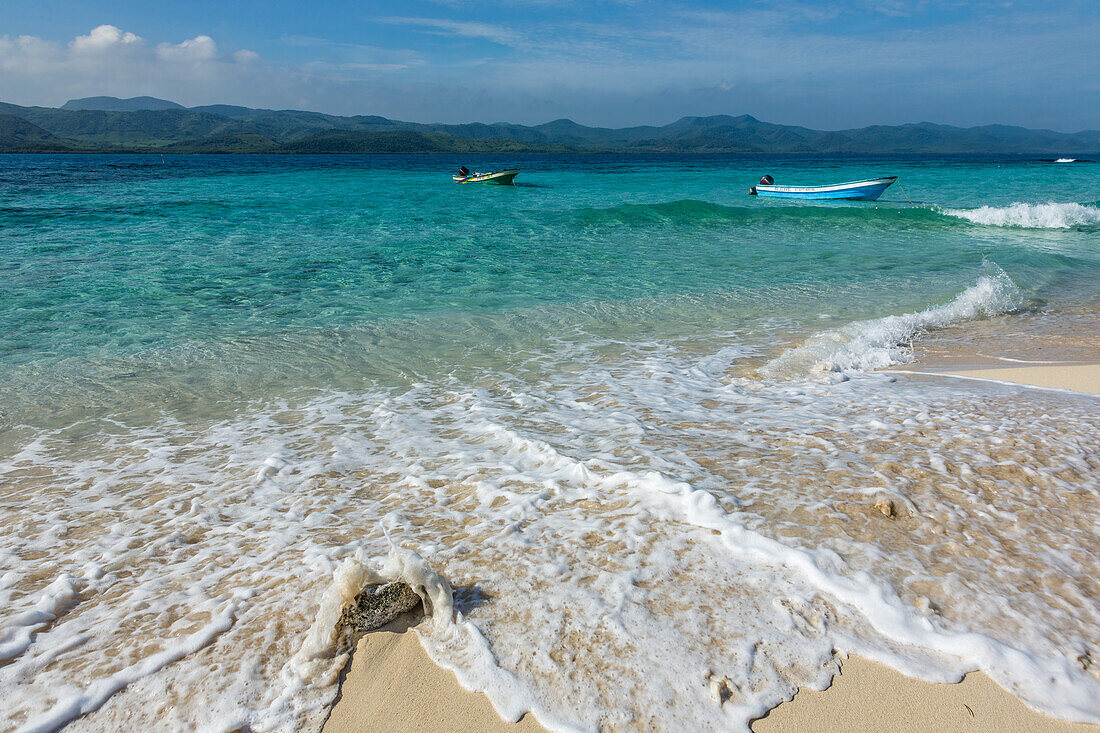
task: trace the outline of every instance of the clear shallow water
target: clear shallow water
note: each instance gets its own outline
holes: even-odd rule
[[[989,258],[1036,293],[1055,299],[1062,288],[1095,292],[1097,206],[1100,195],[1095,166],[912,164],[890,161],[852,165],[724,160],[541,158],[515,161],[526,169],[517,188],[452,186],[442,174],[453,161],[436,158],[262,158],[7,157],[2,161],[5,306],[0,323],[0,347],[6,364],[79,356],[116,356],[228,338],[362,325],[456,313],[486,315],[529,308],[693,295],[734,297],[743,302],[802,301],[793,315],[805,315],[826,301],[832,310],[875,315],[889,292],[889,307],[920,307],[971,284]],[[787,180],[834,180],[886,169],[899,173],[909,195],[929,204],[910,208],[896,184],[879,203],[810,206],[749,198],[744,190],[764,168]],[[992,205],[1008,221],[1015,201],[1085,203],[1067,217],[1085,231],[1056,231],[1057,212],[1032,217],[1027,229],[977,227],[957,211]]]
[[[525,169],[516,188],[453,186],[446,173],[464,161],[435,158],[6,157],[0,160],[0,265],[6,285],[0,313],[0,510],[13,531],[5,537],[0,682],[16,701],[7,714],[15,727],[35,718],[97,729],[167,715],[179,726],[290,728],[320,722],[342,659],[326,644],[302,651],[334,570],[347,557],[385,557],[389,539],[418,552],[457,588],[458,620],[426,636],[431,652],[510,713],[533,708],[548,725],[676,728],[691,720],[736,727],[803,684],[827,680],[832,648],[857,651],[935,678],[977,667],[1049,712],[1097,721],[1095,651],[1097,494],[1096,400],[1014,389],[897,381],[860,371],[907,358],[908,343],[946,326],[979,332],[987,323],[1096,313],[1100,279],[1100,177],[1095,166],[1005,162],[536,157],[507,163]],[[783,181],[829,181],[898,173],[912,206],[896,185],[876,204],[790,205],[743,194],[764,171]],[[894,520],[873,509],[885,497],[899,509]]]

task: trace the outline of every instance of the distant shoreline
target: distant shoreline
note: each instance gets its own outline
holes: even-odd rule
[[[367,115],[343,117],[307,111],[254,109],[224,105],[184,108],[164,100],[152,100],[159,108],[114,109],[101,97],[94,107],[82,107],[72,100],[63,108],[27,107],[0,102],[0,153],[47,154],[411,154],[625,154],[858,155],[1041,155],[1052,159],[1100,155],[1100,130],[1065,133],[1001,125],[964,128],[925,122],[828,131],[766,122],[749,115],[686,117],[666,125],[613,128],[589,127],[564,119],[531,126],[506,123],[417,123]],[[135,100],[113,100],[122,105]]]
[[[468,155],[472,157],[489,155],[515,157],[546,155],[574,156],[669,157],[780,157],[795,160],[802,158],[819,158],[842,161],[864,158],[868,160],[974,160],[979,157],[991,161],[1007,161],[1025,163],[1045,163],[1053,165],[1071,165],[1097,163],[1100,153],[1068,153],[1081,156],[1072,163],[1057,163],[1052,157],[1040,157],[1043,153],[1019,152],[991,153],[945,153],[897,152],[893,153],[871,152],[843,153],[784,153],[741,151],[690,151],[684,152],[666,151],[588,150],[553,151],[429,151],[409,150],[361,152],[336,151],[326,152],[252,151],[245,152],[217,151],[188,152],[159,150],[90,150],[26,150],[22,151],[0,150],[0,155],[160,155],[178,157],[188,157],[214,155],[253,156],[286,156],[303,157],[312,155],[341,156],[385,155]]]

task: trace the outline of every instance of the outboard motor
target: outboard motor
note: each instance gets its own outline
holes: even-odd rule
[[[462,166],[459,170],[459,175],[460,175],[464,177],[469,177],[470,173],[469,169],[464,166]]]
[[[765,175],[759,180],[759,185],[774,185],[774,179],[769,175]]]

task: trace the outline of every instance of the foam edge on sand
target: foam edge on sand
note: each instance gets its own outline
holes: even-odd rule
[[[931,683],[905,676],[885,666],[851,654],[825,691],[801,689],[792,701],[780,705],[750,726],[757,733],[790,733],[809,730],[832,732],[859,730],[868,733],[893,731],[963,730],[981,733],[1020,731],[1098,733],[1100,726],[1060,721],[1035,712],[979,671],[954,684]],[[409,625],[416,619],[404,618],[365,636],[358,643],[338,699],[324,728],[325,733],[348,733],[373,730],[428,733],[461,730],[513,733],[543,731],[543,727],[529,713],[516,723],[506,723],[498,717],[486,695],[462,689],[453,673],[434,665]],[[1018,384],[1038,388],[1100,394],[1100,364],[1076,362],[1022,366],[987,366],[943,369],[931,366],[903,371],[928,375]]]
[[[1058,733],[1096,733],[1100,726],[1059,721],[1035,712],[980,672],[972,673],[956,684],[931,683],[905,676],[884,665],[852,655],[842,662],[841,671],[824,692],[803,688],[792,701],[780,705],[751,726],[756,733],[789,733],[812,730],[828,733],[857,730],[867,733],[907,731],[962,730],[984,733],[1027,731]],[[516,723],[506,723],[498,717],[486,695],[462,689],[453,673],[434,665],[406,618],[362,637],[357,646],[339,697],[324,728],[325,733],[357,733],[382,729],[394,733],[448,733],[458,730],[474,730],[489,733],[534,733],[545,730],[529,713]]]

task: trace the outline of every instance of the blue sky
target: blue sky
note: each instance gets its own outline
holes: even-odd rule
[[[1100,0],[874,0],[810,2],[659,2],[583,0],[438,0],[414,2],[329,2],[201,0],[4,0],[0,5],[0,101],[57,106],[73,96],[150,94],[190,105],[221,103],[314,110],[340,114],[376,114],[415,121],[536,123],[562,117],[597,125],[664,124],[685,115],[748,113],[769,121],[826,129],[920,121],[965,125],[1003,123],[1070,131],[1100,128]]]

